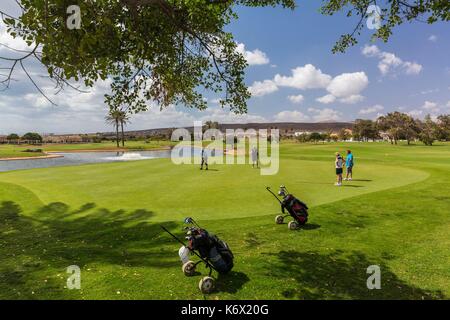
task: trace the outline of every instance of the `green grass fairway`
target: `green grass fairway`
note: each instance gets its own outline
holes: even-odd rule
[[[386,299],[450,299],[450,143],[433,146],[392,146],[384,143],[308,144],[283,143],[281,149],[280,173],[273,176],[262,176],[248,165],[213,165],[209,171],[201,171],[194,165],[175,165],[168,159],[17,171],[0,174],[0,299],[21,299]],[[159,228],[161,223],[182,237],[181,222],[185,216],[192,216],[205,228],[217,234],[229,243],[235,255],[235,267],[231,273],[218,279],[216,292],[204,297],[197,288],[200,275],[188,278],[183,275],[177,251],[180,246]],[[275,189],[284,183],[289,190],[310,205],[310,221],[304,229],[290,232],[286,225],[276,225],[274,219],[280,209],[274,198],[265,189],[266,185]],[[354,180],[339,188],[334,186],[334,151],[343,151],[351,147],[355,155]],[[381,266],[382,290],[368,290],[366,286],[366,268],[371,265]],[[81,290],[66,290],[66,268],[71,265],[81,266]]]

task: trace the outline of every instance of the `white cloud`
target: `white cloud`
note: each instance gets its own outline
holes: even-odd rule
[[[402,64],[402,60],[395,55],[396,54],[385,52],[381,52],[380,55],[380,59],[381,59],[378,65],[378,67],[380,71],[383,75],[385,75],[391,70],[396,67],[400,66]]]
[[[1,22],[0,25],[0,43],[17,50],[31,50],[32,47],[28,46],[26,42],[20,37],[18,37],[14,38],[7,33],[7,29],[3,22]],[[0,46],[0,51],[5,52],[13,53],[15,52],[8,49],[4,46]]]
[[[268,64],[270,61],[266,54],[267,53],[265,53],[258,49],[251,51],[246,50],[245,45],[242,43],[238,43],[237,46],[236,50],[243,55],[249,65],[261,65]]]
[[[360,95],[350,95],[350,96],[343,98],[342,98],[338,100],[342,103],[349,104],[354,104],[360,102],[364,100],[364,96]]]
[[[411,74],[419,74],[421,71],[423,67],[419,64],[414,62],[404,62],[403,66],[405,69],[405,73],[410,75]]]
[[[274,116],[274,120],[278,122],[298,122],[309,121],[310,117],[306,115],[299,111],[284,111],[280,112]]]
[[[438,38],[436,35],[430,35],[428,38],[428,40],[432,42],[436,42]]]
[[[333,103],[336,99],[336,97],[331,94],[328,94],[326,95],[318,98],[315,100],[321,103],[326,104]]]
[[[342,113],[338,111],[328,108],[322,109],[313,108],[309,108],[308,110],[309,112],[314,114],[312,119],[316,122],[337,121],[341,119],[341,117]]]
[[[355,72],[353,73],[344,73],[333,78],[329,84],[326,89],[334,96],[338,98],[343,98],[345,103],[345,98],[352,102],[356,100],[360,100],[362,96],[359,96],[359,93],[366,88],[369,82],[368,78],[364,72]]]
[[[429,101],[425,101],[421,108],[428,111],[429,112],[439,112],[440,110],[437,103]]]
[[[371,107],[364,108],[359,111],[359,114],[363,115],[370,114],[384,110],[384,107],[382,105],[378,105],[378,104]]]
[[[329,75],[322,72],[322,71],[309,63],[304,66],[293,69],[291,76],[284,76],[277,74],[272,80],[256,81],[249,89],[253,96],[263,96],[275,92],[281,87],[289,87],[303,90],[310,89],[317,89],[321,88],[325,89],[330,93],[322,97],[317,98],[316,101],[326,104],[334,102],[338,97],[341,103],[348,103],[352,104],[361,101],[365,98],[359,93],[366,88],[369,82],[368,78],[363,71],[351,73],[343,73],[333,78]],[[294,103],[299,103],[303,101],[303,95],[301,95],[287,97]]]
[[[415,62],[408,61],[404,61],[393,53],[381,51],[379,49],[376,45],[365,45],[361,50],[362,54],[367,57],[375,57],[379,59],[378,68],[383,76],[387,74],[396,70],[402,70],[404,73],[409,75],[418,74],[423,70],[423,66]]]
[[[298,95],[292,95],[288,96],[288,98],[292,103],[299,104],[303,102],[304,100],[304,96],[300,94]]]
[[[376,45],[367,45],[363,47],[362,50],[363,55],[367,56],[368,57],[373,57],[377,56],[380,52],[380,51]]]
[[[417,118],[422,116],[423,114],[423,110],[413,109],[415,110],[411,110],[408,112],[406,113],[412,117]]]
[[[262,81],[257,81],[252,84],[249,88],[249,90],[252,96],[258,97],[262,96],[278,91],[278,88],[276,84],[271,80],[266,80]]]
[[[307,89],[324,88],[329,84],[331,80],[331,76],[326,74],[322,73],[322,71],[311,64],[306,64],[305,66],[292,69],[292,76],[284,76],[277,74],[274,78],[274,82],[279,86],[283,86],[290,87],[303,90]]]

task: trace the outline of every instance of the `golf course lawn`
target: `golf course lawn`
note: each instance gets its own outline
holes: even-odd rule
[[[384,143],[348,143],[312,144],[282,143],[280,150],[280,169],[277,175],[263,176],[249,165],[211,165],[210,171],[201,171],[195,165],[175,165],[168,159],[161,159],[28,170],[0,173],[0,299],[450,299],[450,144],[395,146]],[[192,216],[202,226],[228,242],[235,256],[235,266],[229,274],[218,278],[216,292],[205,296],[197,289],[201,274],[188,278],[183,275],[178,255],[179,244],[161,230],[160,225],[164,225],[182,238],[182,219]],[[264,188],[269,185],[276,191],[281,183],[310,206],[310,220],[302,230],[290,231],[285,225],[275,225],[274,218],[280,211],[279,204]],[[341,187],[334,187],[334,152],[349,149],[353,150],[355,157],[354,180]],[[81,269],[81,290],[68,290],[66,267],[77,264]],[[377,264],[381,269],[381,290],[368,290],[366,268]],[[199,268],[203,276],[208,273],[203,266]]]

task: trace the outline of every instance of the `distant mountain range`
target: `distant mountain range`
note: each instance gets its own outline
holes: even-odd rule
[[[219,124],[219,130],[224,131],[227,129],[253,129],[257,130],[262,129],[279,129],[281,134],[289,132],[291,133],[296,132],[328,132],[326,131],[338,132],[342,129],[350,129],[354,126],[352,122],[324,122],[310,123],[288,122],[270,122],[266,123],[223,123]],[[177,128],[173,127],[168,127],[166,128],[160,128],[141,130],[125,131],[126,136],[144,136],[167,135]],[[101,134],[105,136],[115,135],[115,132],[107,132]],[[183,127],[192,132],[194,127]]]

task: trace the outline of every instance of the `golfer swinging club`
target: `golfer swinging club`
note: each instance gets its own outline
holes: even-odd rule
[[[201,166],[200,170],[203,170],[203,165],[207,166],[206,167],[206,170],[208,170],[208,157],[207,153],[204,148],[202,148],[201,159]]]

